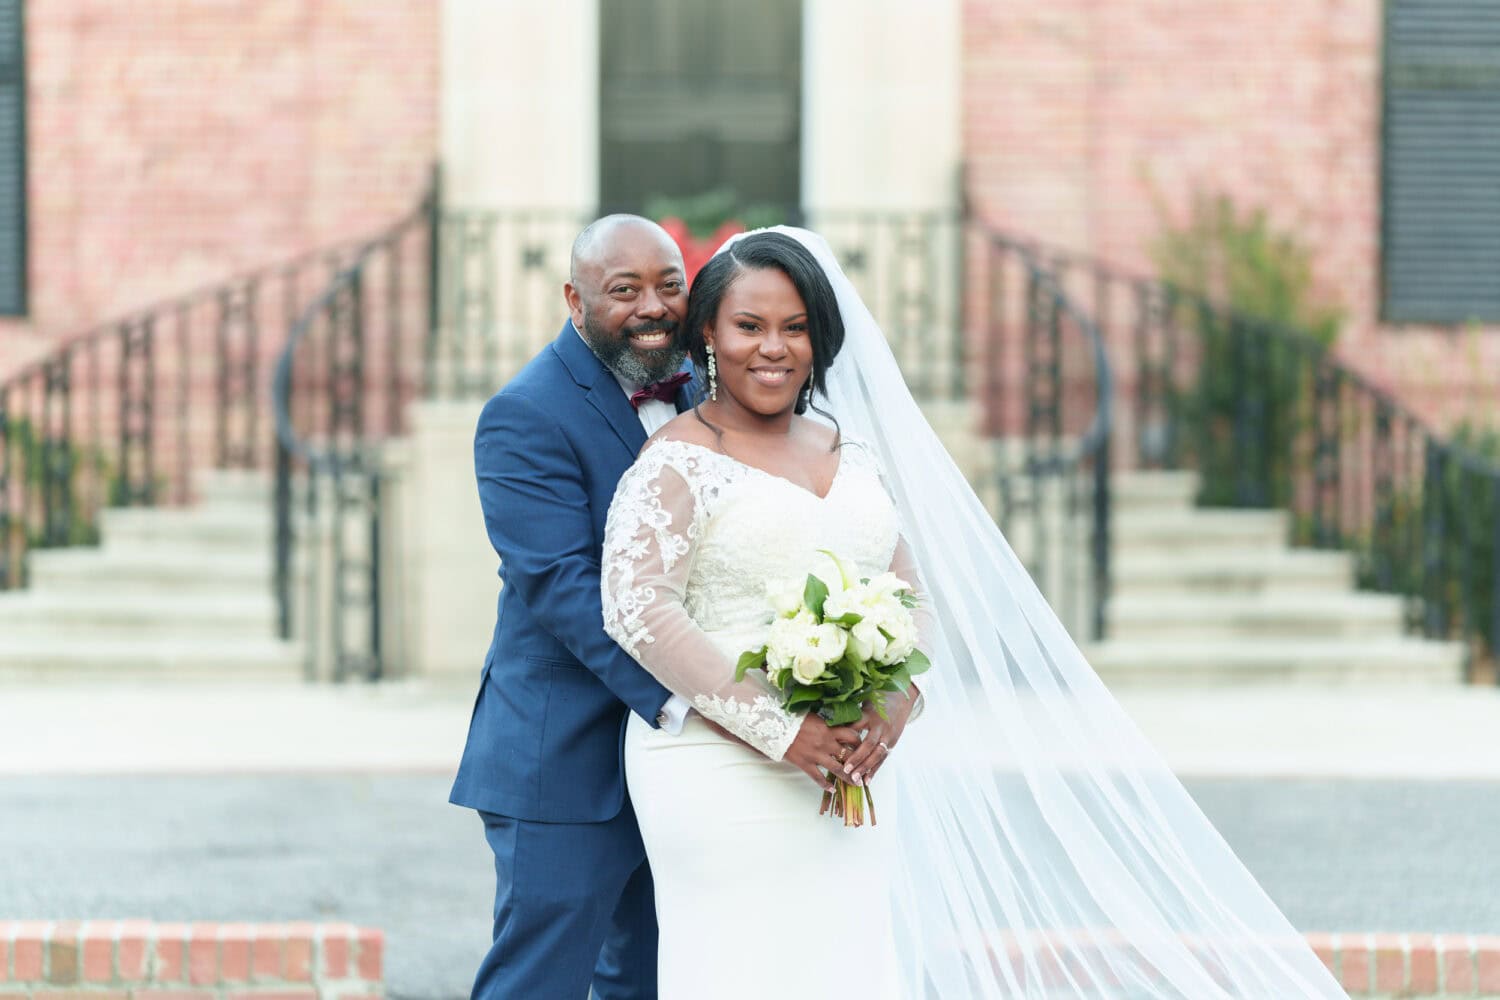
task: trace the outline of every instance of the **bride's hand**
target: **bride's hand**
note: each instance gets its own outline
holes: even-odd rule
[[[916,702],[918,692],[914,684],[906,696],[893,695],[886,699],[885,707],[889,718],[883,720],[872,705],[866,704],[863,718],[852,727],[864,733],[862,744],[847,760],[842,769],[847,781],[856,785],[862,785],[871,781],[900,740]]]
[[[837,773],[845,760],[859,751],[860,738],[856,729],[848,727],[830,727],[817,713],[808,713],[804,718],[798,733],[782,759],[799,766],[823,791],[832,791],[832,786],[824,772],[829,771]]]

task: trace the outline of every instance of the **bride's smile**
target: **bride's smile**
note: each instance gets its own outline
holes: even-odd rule
[[[806,306],[791,279],[779,269],[748,269],[737,275],[726,290],[714,321],[704,332],[705,341],[714,351],[719,389],[717,402],[727,416],[759,418],[790,416],[812,373],[814,354]]]

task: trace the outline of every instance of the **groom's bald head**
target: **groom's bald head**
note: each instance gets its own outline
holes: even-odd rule
[[[601,266],[621,242],[654,244],[675,260],[678,267],[682,266],[681,252],[674,240],[659,224],[642,216],[624,213],[606,215],[590,224],[581,231],[573,243],[570,259],[570,281],[575,285],[579,284],[584,270]]]
[[[679,341],[680,321],[686,308],[687,288],[681,249],[660,225],[640,216],[619,214],[603,217],[585,228],[574,242],[570,264],[570,281],[563,287],[573,326],[605,366],[627,381],[644,384],[660,380],[678,369],[687,351]]]

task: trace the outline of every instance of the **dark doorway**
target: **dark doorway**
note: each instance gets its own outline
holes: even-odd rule
[[[739,205],[768,205],[794,211],[800,199],[800,133],[802,0],[601,0],[600,199],[604,211],[642,211],[653,196],[685,197],[731,189]]]

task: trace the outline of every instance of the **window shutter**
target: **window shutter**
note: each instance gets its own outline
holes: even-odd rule
[[[22,0],[0,0],[0,315],[23,315],[26,311],[26,160],[24,54]]]
[[[1387,0],[1383,188],[1384,318],[1392,322],[1458,323],[1470,320],[1500,321],[1500,0]]]

